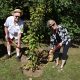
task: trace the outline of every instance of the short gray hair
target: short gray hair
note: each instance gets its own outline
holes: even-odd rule
[[[55,20],[51,19],[47,21],[47,27],[49,27],[50,23],[51,22],[55,22],[56,24]]]

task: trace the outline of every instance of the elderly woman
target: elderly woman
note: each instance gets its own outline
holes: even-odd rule
[[[10,42],[14,40],[17,46],[16,47],[16,54],[17,52],[16,59],[18,59],[19,61],[20,57],[20,50],[21,42],[20,44],[21,36],[22,32],[23,34],[23,21],[19,18],[22,16],[23,12],[19,9],[14,9],[16,10],[12,11],[12,16],[9,16],[6,20],[4,24],[5,36],[5,37],[7,44],[7,51],[8,53],[7,58],[10,58],[11,56],[11,43],[13,42]]]
[[[52,33],[50,39],[50,49],[49,54],[52,54],[54,50],[54,52],[56,64],[57,67],[59,64],[59,55],[61,47],[63,47],[62,60],[60,67],[60,70],[63,70],[63,67],[65,63],[67,58],[67,54],[69,47],[71,39],[69,34],[68,33],[67,29],[63,27],[62,26],[57,24],[55,21],[56,20],[48,20],[47,24],[50,29]]]

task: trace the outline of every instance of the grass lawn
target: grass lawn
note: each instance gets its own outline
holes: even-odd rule
[[[52,68],[53,64],[53,62],[50,62],[46,64],[45,65],[43,72],[43,74],[39,77],[32,77],[32,80],[80,80],[80,48],[70,48],[68,54],[68,59],[63,71],[59,72],[56,68],[54,69]],[[29,80],[29,77],[26,76],[22,74],[19,68],[21,64],[19,63],[21,62],[17,62],[15,58],[15,55],[11,57],[11,58],[4,61],[3,59],[2,61],[3,56],[1,57],[0,58],[0,80]]]

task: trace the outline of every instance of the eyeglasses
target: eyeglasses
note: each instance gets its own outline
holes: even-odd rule
[[[54,24],[50,24],[49,27],[50,28],[52,28],[52,26],[55,26],[55,22]]]
[[[15,16],[16,18],[20,18],[20,16]]]

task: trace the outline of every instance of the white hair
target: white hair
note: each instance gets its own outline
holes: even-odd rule
[[[47,27],[50,27],[48,26],[54,22],[55,23],[56,23],[55,20],[50,19],[50,20],[47,21]]]

